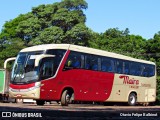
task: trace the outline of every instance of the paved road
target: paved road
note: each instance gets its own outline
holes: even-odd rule
[[[127,119],[125,120],[132,119],[142,119],[140,120],[147,119],[149,120],[154,119],[160,119],[160,106],[137,106],[133,107],[129,106],[105,106],[101,105],[83,104],[76,104],[70,105],[67,107],[63,107],[55,103],[51,104],[46,104],[43,106],[38,106],[35,104],[25,104],[7,103],[0,103],[0,115],[1,119],[8,119],[6,120],[15,119],[47,119],[70,120],[72,119],[85,120],[112,119]]]

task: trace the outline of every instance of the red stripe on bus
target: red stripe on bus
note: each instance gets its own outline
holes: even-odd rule
[[[30,83],[32,84],[28,84],[22,85],[23,84],[18,85],[10,84],[10,87],[13,89],[27,89],[35,86],[35,83]]]

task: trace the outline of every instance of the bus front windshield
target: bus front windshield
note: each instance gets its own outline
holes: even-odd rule
[[[38,68],[34,67],[36,55],[37,56],[44,53],[42,52],[44,51],[37,51],[35,52],[25,52],[19,53],[15,62],[12,70],[11,83],[21,83],[19,84],[29,83],[35,81],[39,80],[38,79]]]

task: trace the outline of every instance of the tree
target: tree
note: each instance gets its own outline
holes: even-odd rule
[[[18,52],[25,47],[22,45],[24,44],[23,41],[17,39],[15,40],[9,42],[11,43],[7,44],[4,45],[5,49],[3,49],[0,53],[0,67],[3,68],[4,62],[7,58],[14,57],[16,57]]]
[[[61,2],[54,3],[52,4],[44,5],[40,5],[37,7],[33,7],[31,12],[22,15],[22,14],[15,18],[15,19],[8,21],[4,24],[2,32],[0,34],[0,57],[3,62],[6,58],[10,57],[15,56],[22,48],[34,45],[40,44],[61,43],[68,43],[73,44],[86,45],[88,44],[88,40],[90,37],[90,31],[85,25],[86,17],[84,13],[83,14],[83,10],[87,9],[88,6],[85,0],[64,0]],[[10,53],[11,49],[14,49],[11,55],[11,53]],[[19,43],[20,44],[16,47],[14,46]]]
[[[156,62],[157,66],[157,72],[159,77],[160,75],[160,58],[159,60],[160,54],[160,32],[159,32],[155,34],[153,38],[154,39],[148,39],[150,40],[146,41],[146,48],[145,46],[146,52],[146,57],[148,60],[152,60],[152,61]]]
[[[90,28],[88,28],[82,23],[75,25],[72,29],[66,32],[66,36],[64,40],[66,40],[62,42],[66,43],[70,43],[78,45],[87,46],[88,46],[88,40],[90,39],[91,35],[91,30],[88,29]]]
[[[31,12],[26,14],[27,18],[19,23],[16,30],[18,35],[24,40],[26,46],[31,46],[37,44],[56,43],[56,42],[61,43],[65,42],[64,41],[67,43],[71,43],[71,41],[65,41],[68,40],[68,39],[67,35],[73,31],[76,27],[75,26],[82,23],[83,24],[85,25],[86,17],[84,13],[83,15],[83,9],[86,9],[87,7],[87,3],[83,0],[63,0],[63,1],[59,3],[55,3],[50,5],[41,5],[37,7],[34,7]],[[83,38],[82,33],[81,36],[77,37],[77,42],[79,38],[79,37]],[[45,40],[41,40],[46,38],[43,37],[47,37],[47,39]],[[48,40],[52,38],[54,38],[54,40]],[[59,35],[57,35],[54,33],[52,32],[55,32]],[[60,35],[62,35],[62,36],[60,39]],[[66,36],[65,38],[63,37]],[[58,42],[57,40],[58,38]]]
[[[145,58],[141,55],[145,53],[145,46],[146,40],[144,39],[140,36],[133,35],[129,35],[129,29],[127,28],[123,31],[121,31],[117,28],[111,28],[107,30],[103,33],[95,36],[98,38],[90,41],[90,45],[96,48],[105,50],[122,54],[134,57],[141,58]]]
[[[62,29],[58,27],[54,26],[52,27],[47,28],[42,31],[40,31],[39,36],[38,36],[33,40],[31,41],[34,43],[30,43],[33,45],[44,44],[59,43],[63,43],[62,42],[64,38],[64,34]]]

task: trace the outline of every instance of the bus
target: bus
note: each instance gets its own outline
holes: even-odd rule
[[[0,101],[3,102],[15,102],[15,99],[11,99],[9,96],[9,87],[11,72],[11,70],[7,68],[7,64],[10,62],[15,60],[17,58],[10,58],[6,59],[4,63],[4,67],[1,69],[0,70]]]
[[[23,103],[32,103],[36,102],[32,99],[20,99],[22,98],[13,99],[9,97],[9,87],[11,76],[11,69],[7,67],[9,63],[14,62],[16,58],[17,57],[11,57],[13,58],[9,58],[5,60],[4,64],[4,68],[0,69],[0,101],[3,102],[8,102]]]
[[[91,48],[76,45],[68,44],[44,44],[30,47],[22,49],[18,54],[12,70],[11,80],[10,84],[9,93],[12,98],[35,99],[37,105],[43,105],[47,102],[54,101],[60,101],[62,106],[66,106],[71,103],[75,101],[81,101],[104,102],[102,103],[111,102],[123,102],[128,103],[131,107],[138,103],[142,103],[146,104],[155,102],[156,98],[156,67],[155,63],[148,61],[137,59],[130,57],[114,53]]]

